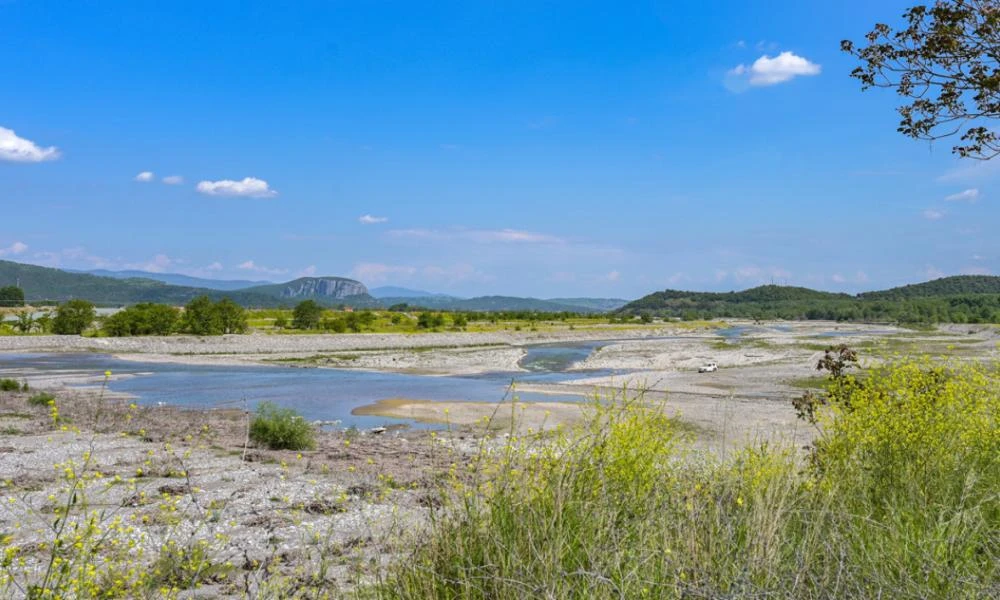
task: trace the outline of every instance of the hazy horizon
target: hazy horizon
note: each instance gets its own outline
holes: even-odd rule
[[[849,76],[857,61],[839,50],[841,39],[861,40],[875,22],[897,23],[908,2],[825,4],[808,3],[683,5],[572,3],[486,5],[465,3],[355,5],[323,2],[147,6],[116,2],[82,6],[12,0],[0,4],[7,43],[0,45],[5,74],[0,96],[0,192],[6,218],[0,224],[0,259],[78,270],[143,270],[222,280],[282,281],[313,275],[350,277],[372,287],[397,286],[465,297],[482,295],[635,298],[664,288],[724,292],[772,283],[854,293],[960,274],[992,274],[1000,271],[1000,243],[987,224],[1000,222],[994,194],[1000,163],[954,159],[948,139],[928,146],[897,134],[896,94],[888,90],[863,92]]]

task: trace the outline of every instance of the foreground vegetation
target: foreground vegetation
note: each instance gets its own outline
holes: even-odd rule
[[[750,446],[722,460],[693,454],[676,422],[638,398],[620,397],[610,405],[595,404],[589,424],[544,444],[532,439],[514,440],[499,452],[481,454],[470,481],[455,480],[450,505],[435,518],[428,541],[417,549],[414,559],[401,564],[377,594],[384,598],[877,598],[979,598],[1000,595],[1000,384],[996,367],[935,365],[914,360],[868,374],[863,384],[849,375],[837,378],[815,416],[821,431],[808,455],[775,445]]]

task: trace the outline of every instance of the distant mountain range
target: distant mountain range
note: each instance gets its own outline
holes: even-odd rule
[[[214,299],[227,297],[247,307],[290,307],[305,299],[312,299],[325,306],[384,307],[405,304],[413,308],[466,311],[622,312],[626,314],[653,313],[669,316],[697,313],[704,316],[731,316],[793,318],[828,318],[821,315],[831,315],[835,318],[887,314],[884,304],[900,305],[891,310],[906,317],[908,312],[928,312],[927,299],[949,299],[948,314],[961,316],[961,311],[967,311],[970,317],[985,319],[988,311],[1000,310],[1000,276],[954,276],[923,283],[852,295],[820,291],[799,287],[769,285],[728,293],[663,290],[631,302],[620,299],[588,298],[559,298],[545,299],[498,296],[463,298],[404,288],[385,286],[369,291],[362,282],[342,277],[305,277],[282,283],[209,280],[174,274],[152,273],[139,271],[83,273],[0,260],[0,286],[21,285],[29,302],[60,302],[77,297],[103,305],[124,305],[142,302],[156,302],[181,305],[202,294]],[[974,316],[965,297],[976,296]]]
[[[282,283],[203,279],[179,274],[138,271],[110,271],[76,272],[0,260],[0,286],[20,284],[28,302],[60,302],[79,297],[103,305],[124,305],[142,302],[154,302],[182,305],[202,294],[214,299],[226,297],[248,307],[290,307],[305,299],[312,299],[325,306],[348,306],[373,308],[404,304],[417,308],[445,310],[484,311],[519,310],[558,312],[602,312],[625,305],[626,300],[581,298],[546,300],[499,296],[488,296],[468,299],[405,288],[386,286],[372,290],[380,296],[373,295],[360,281],[339,277],[305,277]]]
[[[126,279],[139,278],[150,279],[173,285],[220,290],[238,290],[261,285],[269,285],[274,282],[268,281],[230,280],[219,280],[195,277],[173,273],[158,273],[135,270],[116,271],[104,270],[92,270],[88,271],[79,271],[93,275],[118,279]]]

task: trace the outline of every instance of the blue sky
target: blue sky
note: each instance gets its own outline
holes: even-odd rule
[[[63,2],[0,0],[0,258],[67,268],[141,269],[220,278],[285,280],[302,275],[350,275],[373,287],[392,284],[460,294],[636,297],[664,288],[731,290],[772,282],[848,291],[880,288],[958,273],[993,273],[1000,269],[1000,240],[992,232],[1000,216],[994,196],[1000,161],[982,164],[953,159],[949,140],[927,145],[896,134],[895,94],[885,91],[860,92],[839,40],[860,40],[876,21],[895,23],[908,2],[503,2],[292,2]]]

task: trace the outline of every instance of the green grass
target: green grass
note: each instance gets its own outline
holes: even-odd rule
[[[27,390],[28,387],[26,383],[22,385],[22,383],[14,379],[10,378],[4,378],[0,380],[0,391],[21,391],[22,389]]]
[[[869,374],[864,384],[843,384],[836,402],[821,412],[822,432],[808,457],[791,447],[754,444],[721,460],[695,452],[672,420],[636,398],[620,398],[595,408],[590,421],[553,442],[521,438],[481,453],[465,472],[451,478],[425,541],[371,594],[379,598],[550,599],[591,598],[985,598],[1000,594],[1000,388],[995,368],[977,366],[939,367],[923,362],[902,364]]]
[[[27,403],[33,406],[48,406],[55,400],[55,396],[47,392],[39,392],[28,398]]]
[[[828,381],[826,377],[820,376],[814,376],[790,380],[786,384],[796,388],[810,390],[825,389],[826,385]]]
[[[258,407],[255,415],[250,424],[249,436],[252,441],[273,450],[281,449],[298,450],[312,449],[316,446],[315,435],[312,425],[307,422],[292,409],[281,408],[269,402],[262,402]]]

